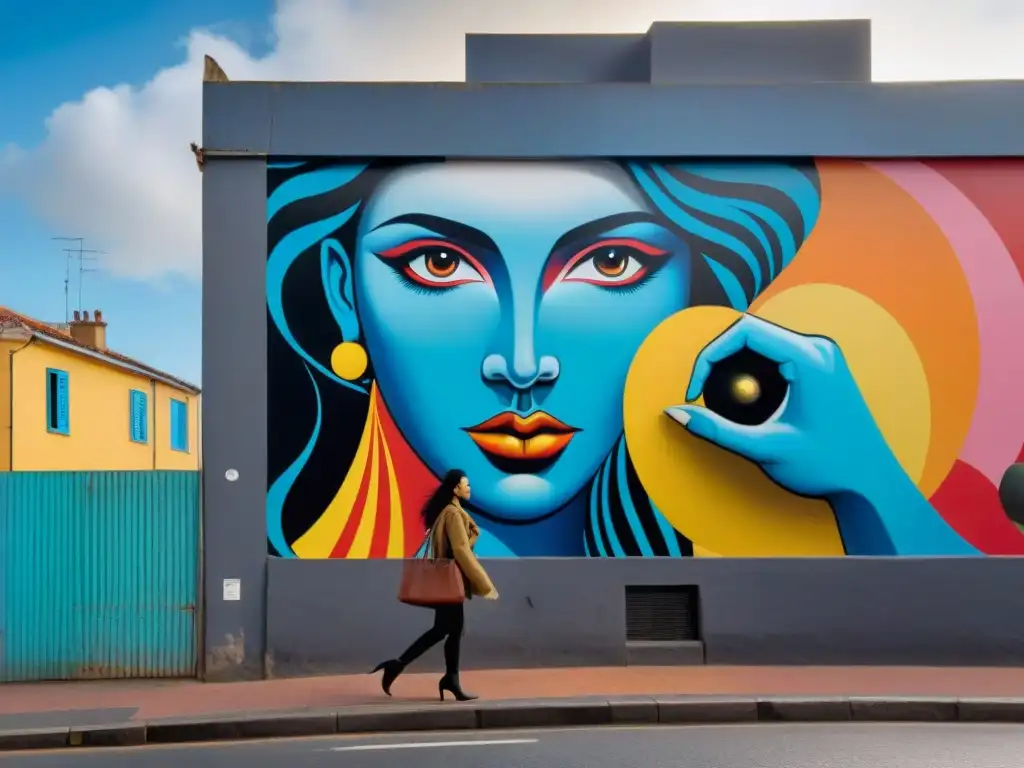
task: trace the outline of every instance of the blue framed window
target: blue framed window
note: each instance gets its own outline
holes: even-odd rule
[[[69,381],[67,372],[62,370],[47,368],[46,373],[46,407],[47,431],[55,434],[69,435]]]
[[[170,423],[171,449],[177,451],[188,452],[189,448],[188,421],[188,402],[170,399]]]
[[[146,392],[132,389],[130,393],[130,437],[131,441],[144,444],[148,442],[148,400]]]

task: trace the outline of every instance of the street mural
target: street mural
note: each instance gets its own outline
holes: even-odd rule
[[[868,162],[834,160],[752,161],[279,161],[268,163],[268,542],[271,555],[300,558],[399,558],[414,555],[424,538],[418,508],[441,474],[457,466],[472,479],[471,510],[483,530],[476,549],[482,557],[589,557],[960,556],[1024,554],[1019,510],[1004,509],[1024,461],[1024,363],[1019,337],[1024,325],[1024,162],[988,160]]]

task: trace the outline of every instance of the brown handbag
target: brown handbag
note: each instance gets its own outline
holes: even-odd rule
[[[458,604],[464,602],[466,597],[465,584],[461,570],[453,559],[433,557],[434,526],[427,532],[422,556],[405,560],[398,596],[399,601],[406,604],[423,607]]]

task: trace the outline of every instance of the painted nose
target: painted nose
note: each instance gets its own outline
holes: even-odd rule
[[[485,357],[482,366],[482,375],[485,380],[494,382],[507,383],[517,390],[527,390],[539,383],[548,383],[554,381],[559,375],[559,364],[558,359],[552,356],[541,356],[538,360],[531,356],[527,359],[518,359],[510,369],[506,356],[499,354],[490,354]]]

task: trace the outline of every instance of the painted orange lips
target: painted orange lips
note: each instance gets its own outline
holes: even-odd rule
[[[512,412],[503,412],[475,426],[466,429],[467,434],[493,463],[513,471],[533,471],[554,461],[565,449],[579,430],[564,423],[544,411],[537,411],[524,417]],[[528,469],[525,465],[535,465]]]

